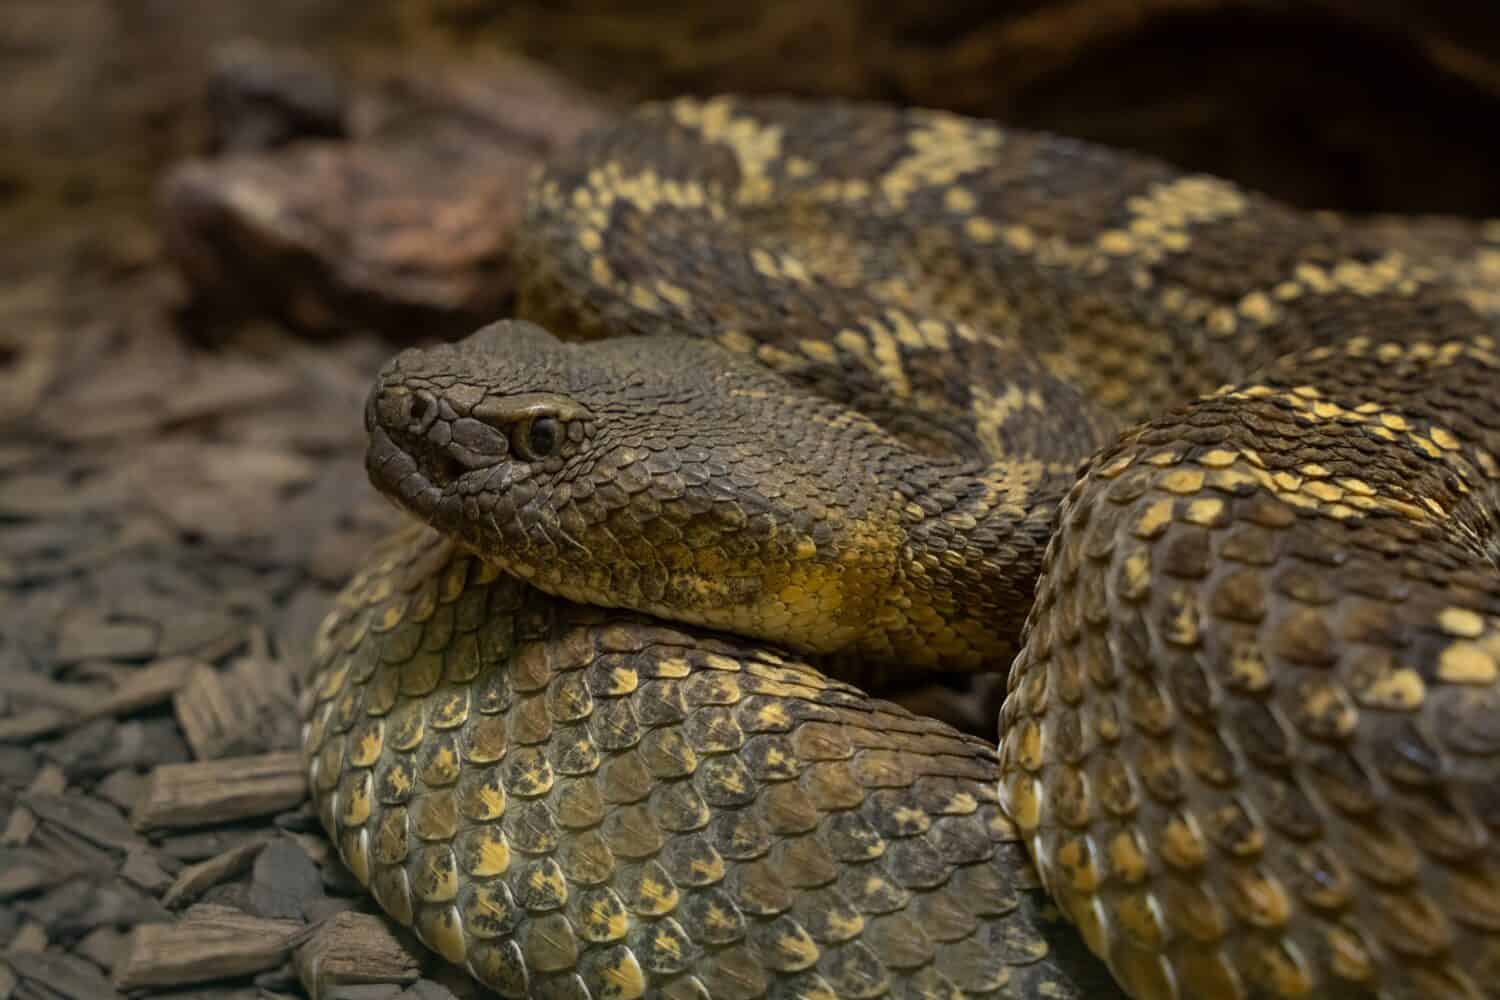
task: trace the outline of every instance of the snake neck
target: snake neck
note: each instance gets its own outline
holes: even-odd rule
[[[949,670],[1004,670],[1015,654],[1059,504],[1073,478],[1032,461],[1002,461],[974,470],[941,463],[915,465],[890,489],[899,499],[901,542],[893,573],[867,628],[859,638],[855,651],[862,658]]]

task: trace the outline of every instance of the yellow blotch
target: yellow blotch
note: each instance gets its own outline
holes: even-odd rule
[[[958,214],[968,214],[974,211],[976,205],[976,201],[972,193],[962,187],[955,186],[948,189],[944,196],[944,205],[947,211]]]
[[[1128,831],[1121,831],[1111,838],[1107,849],[1111,867],[1115,875],[1128,884],[1134,884],[1144,878],[1148,869],[1148,860],[1142,852],[1134,836]]]
[[[691,294],[686,290],[670,282],[663,280],[658,280],[656,284],[656,293],[679,309],[685,309],[689,307],[692,301]]]
[[[1013,225],[1005,228],[1003,235],[1006,244],[1014,250],[1021,253],[1028,253],[1033,251],[1037,244],[1037,238],[1033,231],[1023,226]]]
[[[1362,692],[1363,701],[1382,707],[1399,708],[1414,708],[1422,704],[1425,697],[1425,683],[1417,672],[1409,668],[1399,668],[1383,675]]]
[[[977,217],[967,219],[965,223],[965,232],[969,238],[978,243],[987,244],[995,242],[998,236],[997,227],[989,220]]]
[[[1222,468],[1232,465],[1238,457],[1234,451],[1220,448],[1211,450],[1200,455],[1198,459],[1199,463],[1211,468]]]
[[[1497,674],[1495,659],[1479,645],[1470,641],[1460,640],[1449,644],[1439,657],[1439,677],[1446,682],[1464,684],[1487,684],[1495,681]]]
[[[1137,248],[1129,233],[1121,230],[1110,230],[1101,234],[1096,241],[1098,249],[1113,256],[1126,256],[1135,252]]]
[[[1438,616],[1438,624],[1444,631],[1453,636],[1463,638],[1476,638],[1483,634],[1485,626],[1482,616],[1466,608],[1450,607],[1442,610]]]
[[[1126,586],[1129,592],[1135,594],[1145,594],[1149,588],[1151,567],[1149,555],[1146,550],[1138,550],[1127,557],[1123,569]]]
[[[660,300],[648,289],[639,285],[632,285],[629,294],[629,302],[637,308],[647,311],[656,312],[660,307]]]
[[[1339,487],[1322,480],[1307,482],[1303,487],[1303,491],[1319,500],[1329,503],[1333,503],[1342,499],[1343,492]]]
[[[1217,522],[1223,515],[1225,508],[1225,504],[1223,500],[1216,498],[1194,499],[1188,504],[1185,514],[1186,520],[1191,523],[1208,526]]]
[[[1151,538],[1156,536],[1171,522],[1174,502],[1171,498],[1164,498],[1153,502],[1142,513],[1135,527],[1135,534],[1142,538]]]
[[[1205,478],[1204,470],[1193,468],[1182,468],[1172,470],[1161,477],[1158,481],[1158,485],[1163,489],[1175,494],[1184,495],[1196,492],[1202,489]]]
[[[753,248],[750,253],[752,264],[755,269],[764,276],[773,279],[779,279],[781,275],[775,257],[763,249],[759,248]]]
[[[852,940],[861,934],[865,927],[865,921],[862,915],[854,911],[837,910],[825,916],[828,940],[841,941]],[[890,887],[878,879],[870,879],[867,884],[878,893],[883,890],[889,891]]]
[[[1457,451],[1460,447],[1460,443],[1456,436],[1446,429],[1439,427],[1435,427],[1430,430],[1430,435],[1434,443],[1439,447],[1448,451]]]
[[[1281,312],[1278,308],[1264,292],[1256,291],[1242,298],[1238,305],[1238,310],[1240,314],[1261,326],[1266,326],[1276,322]]]
[[[509,869],[511,857],[510,849],[507,841],[502,838],[487,838],[480,848],[477,860],[470,873],[480,878],[503,874]]]

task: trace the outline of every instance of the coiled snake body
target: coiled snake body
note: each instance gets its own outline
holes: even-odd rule
[[[582,143],[537,180],[527,213],[522,314],[568,342],[527,323],[499,323],[456,345],[403,353],[384,368],[367,406],[372,481],[422,520],[373,556],[323,624],[307,698],[309,775],[325,827],[385,910],[502,996],[1105,997],[1110,975],[1133,997],[1494,996],[1500,975],[1500,594],[1496,517],[1500,510],[1500,256],[1495,231],[1434,222],[1391,225],[1301,214],[1221,181],[1077,143],[934,113],[855,105],[721,100],[656,105]],[[809,662],[853,675],[1010,668],[998,750],[829,679]]]

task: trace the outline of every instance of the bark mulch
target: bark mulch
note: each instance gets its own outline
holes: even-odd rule
[[[216,111],[213,156],[181,164],[163,180],[156,219],[103,211],[41,228],[0,253],[0,517],[0,1000],[131,996],[193,998],[343,997],[349,1000],[427,1000],[468,995],[472,987],[381,917],[331,851],[306,801],[295,699],[313,633],[333,594],[398,514],[370,489],[362,466],[362,403],[373,373],[400,340],[445,332],[506,304],[509,237],[526,171],[548,148],[608,113],[523,64],[486,64],[484,70],[387,69],[351,88],[300,57],[240,46],[225,52],[208,84]],[[224,320],[248,289],[263,320]]]

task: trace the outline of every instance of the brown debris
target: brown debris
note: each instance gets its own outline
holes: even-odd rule
[[[140,850],[146,844],[112,805],[91,797],[43,792],[29,792],[22,796],[21,802],[44,823],[49,823],[103,849],[123,855],[133,850]]]
[[[253,695],[257,688],[248,688],[231,675],[227,675],[206,665],[199,665],[192,672],[187,683],[178,691],[174,699],[174,709],[184,735],[197,758],[203,760],[224,756],[229,747],[240,741],[255,724],[256,706]]]
[[[21,985],[32,987],[33,995],[56,996],[79,1000],[111,1000],[120,996],[94,964],[83,958],[60,952],[45,951],[32,953],[16,953],[0,958],[0,962],[7,963]]]
[[[38,822],[36,814],[23,803],[17,803],[4,829],[0,834],[0,845],[17,846],[26,844],[35,832]],[[53,764],[41,769],[26,790],[26,794],[54,794],[62,792],[66,786],[66,778],[61,768]]]
[[[113,976],[116,987],[123,990],[192,984],[240,977],[276,967],[288,956],[303,928],[298,921],[256,918],[224,906],[199,904],[189,909],[179,922],[167,924],[145,924],[134,929]]]
[[[0,251],[0,591],[0,1000],[116,997],[104,974],[117,973],[133,993],[221,1000],[302,994],[290,956],[300,932],[355,905],[364,892],[329,852],[314,817],[303,809],[303,770],[296,754],[265,754],[297,746],[296,679],[328,600],[397,515],[369,489],[363,470],[361,408],[371,375],[392,349],[368,334],[317,345],[270,324],[215,330],[211,347],[182,305],[182,284],[163,261],[144,198],[120,211],[81,170],[66,213],[17,220],[11,208],[52,183],[52,176],[18,179],[9,161],[0,170],[9,238]],[[75,26],[93,19],[105,34],[72,57],[42,62],[92,67],[137,57],[134,39],[112,40],[101,0],[83,0]],[[173,32],[140,31],[158,15],[130,19],[141,37],[204,36],[190,4],[172,13]],[[239,111],[237,149],[276,144],[249,139],[265,106],[287,97],[284,90]],[[177,105],[139,94],[159,123],[178,133]],[[84,111],[115,103],[108,87],[77,90]],[[150,148],[164,133],[135,119],[131,148]],[[23,0],[32,28],[52,23],[51,4]],[[174,910],[202,901],[222,907],[208,923],[195,907],[175,926]],[[318,115],[315,87],[293,97]],[[73,116],[49,111],[49,122],[71,129]],[[271,89],[295,74],[278,65]],[[203,697],[211,677],[221,701]],[[326,10],[347,0],[309,0]],[[191,764],[198,755],[232,759]]]
[[[67,713],[51,708],[37,708],[0,719],[0,743],[25,743],[62,728],[70,720]]]
[[[383,983],[413,983],[420,977],[421,960],[396,937],[387,921],[368,914],[346,912],[337,914],[319,927],[297,951],[296,966],[303,985],[312,997],[324,995],[329,988],[337,985]]]
[[[131,820],[137,829],[148,830],[196,826],[270,814],[299,804],[305,795],[305,777],[300,754],[292,751],[255,756],[158,767],[151,776]]]
[[[111,715],[123,715],[154,706],[172,698],[184,684],[195,668],[207,664],[187,658],[172,658],[158,661],[129,675],[109,696],[97,701],[84,714],[85,719]]]
[[[34,848],[0,848],[0,901],[55,886],[65,881],[75,873],[75,870],[47,852]]]
[[[251,133],[273,133],[274,141],[229,144],[277,147],[276,152],[241,154],[183,164],[165,178],[160,197],[168,250],[201,296],[240,307],[269,308],[296,327],[318,332],[363,324],[408,337],[414,332],[460,331],[500,314],[514,285],[509,254],[529,170],[543,157],[609,117],[604,106],[531,63],[500,59],[462,67],[416,63],[355,80],[347,114],[347,140],[315,139],[287,144],[279,132],[296,127],[283,122],[249,125]],[[243,50],[218,86],[227,92],[247,81],[264,95],[281,59],[272,51]],[[306,89],[316,74],[305,67],[287,88]],[[228,121],[219,130],[233,134],[247,126]],[[253,96],[226,105],[265,104]],[[334,113],[326,106],[320,116],[325,124]]]
[[[155,628],[145,624],[101,621],[96,619],[73,619],[68,622],[61,635],[55,655],[59,663],[73,663],[90,659],[136,659],[148,656],[155,652],[157,635]]]
[[[202,862],[188,866],[182,870],[163,896],[164,905],[173,908],[193,900],[209,888],[249,871],[256,858],[269,841],[269,837],[254,839]]]
[[[16,933],[9,943],[8,951],[12,953],[29,954],[43,951],[49,942],[45,929],[38,923],[34,921],[26,921]]]
[[[0,672],[0,696],[9,695],[17,701],[58,709],[71,715],[80,717],[86,715],[104,694],[98,686],[81,683],[62,683],[33,672]]]

